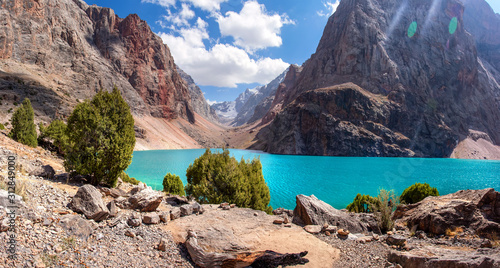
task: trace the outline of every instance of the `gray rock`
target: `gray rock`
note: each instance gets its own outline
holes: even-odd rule
[[[313,195],[309,196],[299,195],[296,198],[297,205],[294,211],[293,223],[307,225],[318,225],[322,226],[325,224],[334,225],[341,228],[345,228],[353,232],[367,232],[367,225],[350,216],[347,213],[339,211],[328,204],[318,199]]]
[[[123,190],[118,188],[114,188],[110,190],[109,195],[113,197],[114,198],[122,197],[123,196],[127,196],[127,193]]]
[[[37,167],[30,172],[29,173],[30,176],[34,176],[41,177],[48,179],[53,179],[55,176],[55,171],[53,167],[49,165],[45,165]]]
[[[395,245],[393,246],[403,247],[406,245],[407,241],[408,240],[404,237],[400,235],[389,235],[386,239],[386,243],[389,245]]]
[[[394,218],[407,223],[408,228],[416,228],[422,231],[439,235],[445,234],[447,229],[453,229],[458,226],[463,226],[471,231],[480,235],[488,234],[500,237],[500,193],[491,188],[480,190],[463,190],[455,193],[437,197],[431,196],[415,204],[399,206],[394,213]]]
[[[159,215],[160,221],[164,223],[168,223],[170,220],[170,212],[161,212]]]
[[[129,218],[127,222],[128,225],[132,227],[137,227],[141,225],[141,220],[139,219],[133,218]]]
[[[77,236],[85,239],[89,237],[92,233],[93,229],[89,222],[78,215],[64,215],[58,223],[58,225],[62,227],[66,232],[69,236]]]
[[[193,209],[192,205],[188,204],[180,206],[181,216],[187,216],[193,214]]]
[[[69,208],[76,212],[84,214],[88,219],[92,219],[96,221],[96,222],[104,220],[109,216],[109,212],[107,208],[102,199],[102,194],[93,186],[88,184],[79,188],[76,194],[72,199],[72,200],[69,204]]]
[[[173,220],[177,219],[181,217],[181,213],[180,208],[176,207],[173,207],[170,212],[170,219]]]
[[[158,214],[156,213],[152,213],[144,215],[142,221],[146,224],[156,224],[160,223],[160,218]]]
[[[137,209],[143,212],[148,212],[155,211],[161,203],[164,197],[159,193],[151,189],[147,188],[135,194],[128,198],[128,202],[130,205],[130,209]]]
[[[202,214],[204,211],[203,207],[197,202],[195,202],[191,204],[193,211],[193,213],[198,214],[196,213]]]
[[[137,236],[136,235],[132,230],[127,229],[124,234],[129,237],[133,238]]]
[[[322,226],[318,225],[307,225],[303,227],[305,231],[306,231],[312,234],[317,234],[321,232],[322,230]]]

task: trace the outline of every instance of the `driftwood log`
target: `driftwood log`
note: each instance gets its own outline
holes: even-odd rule
[[[286,253],[284,254],[271,251],[241,252],[237,253],[223,252],[225,253],[207,252],[201,248],[198,244],[197,236],[195,232],[189,230],[188,234],[188,238],[186,241],[186,247],[191,257],[195,264],[201,267],[220,268],[238,268],[249,267],[258,268],[268,268],[282,266],[296,265],[308,263],[309,261],[304,256],[309,252],[305,251],[300,253],[290,254]]]

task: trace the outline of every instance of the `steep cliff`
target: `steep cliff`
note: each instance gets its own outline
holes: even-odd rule
[[[491,71],[478,56],[474,38],[464,29],[464,7],[460,1],[454,0],[428,1],[412,0],[343,0],[334,14],[329,19],[315,54],[305,63],[295,82],[284,94],[280,113],[269,126],[261,130],[258,136],[267,152],[327,155],[414,156],[435,157],[449,157],[458,142],[466,138],[470,129],[484,132],[490,136],[493,143],[500,144],[500,102],[497,98],[500,88]],[[361,88],[354,91],[355,86],[348,86],[349,90],[341,90],[331,87],[350,82]],[[374,118],[365,115],[373,113],[372,109],[376,109],[378,115]],[[384,100],[384,105],[376,106],[376,100]],[[344,124],[344,126],[332,125],[329,129],[324,124]],[[318,96],[328,97],[328,101],[322,101]],[[318,93],[317,88],[329,88]],[[265,116],[263,122],[273,119]],[[365,104],[359,103],[360,96]],[[350,94],[340,92],[359,92]],[[356,108],[353,113],[350,107]]]
[[[150,117],[167,120],[181,120],[195,124],[195,111],[203,111],[209,105],[197,96],[193,101],[187,85],[176,70],[173,58],[168,48],[157,35],[152,32],[148,25],[135,14],[120,19],[110,8],[90,6],[79,0],[14,0],[0,2],[0,16],[2,20],[0,27],[0,94],[5,104],[0,109],[5,116],[14,103],[26,97],[31,98],[38,119],[44,121],[68,116],[74,106],[82,100],[90,98],[100,89],[109,90],[116,85],[130,106],[135,118]],[[141,139],[148,130],[143,130],[138,133]],[[201,117],[211,114],[201,113]]]
[[[192,77],[181,69],[176,64],[176,69],[179,74],[186,83],[188,87],[191,97],[191,104],[193,107],[194,111],[203,117],[214,123],[218,123],[219,119],[214,109],[210,107],[205,98],[201,89],[197,86]]]

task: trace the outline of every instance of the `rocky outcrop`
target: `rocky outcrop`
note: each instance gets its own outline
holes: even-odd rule
[[[458,249],[448,249],[441,246],[429,246],[412,250],[408,252],[391,250],[388,257],[389,262],[400,264],[404,268],[416,268],[427,267],[438,268],[461,267],[473,268],[490,267],[500,267],[500,258],[498,254],[492,254],[488,251],[473,251]]]
[[[186,83],[188,87],[189,92],[191,96],[191,104],[195,112],[212,122],[218,123],[218,117],[215,111],[207,102],[200,88],[196,84],[192,77],[181,69],[180,67],[176,65],[176,69],[180,76]]]
[[[318,199],[313,195],[309,196],[299,195],[295,197],[297,204],[294,213],[293,222],[302,225],[317,225],[322,226],[326,224],[334,225],[348,230],[351,232],[358,233],[368,231],[367,226],[363,223],[357,220],[346,213],[338,210]]]
[[[474,39],[464,28],[464,8],[461,2],[456,0],[444,0],[439,2],[430,13],[431,2],[414,0],[405,1],[357,0],[343,0],[334,14],[329,19],[315,54],[303,64],[303,68],[293,85],[286,90],[281,108],[277,111],[284,113],[281,121],[279,116],[256,137],[270,146],[262,146],[272,153],[305,153],[333,155],[384,155],[438,157],[448,157],[460,140],[466,137],[470,128],[487,133],[495,144],[500,144],[500,102],[496,101],[500,88],[495,77],[478,56]],[[351,139],[371,145],[360,149],[355,146],[352,151],[332,152],[329,140],[335,140],[339,131],[321,132],[304,136],[304,129],[325,128],[322,124],[331,123],[326,119],[318,120],[315,113],[328,110],[330,102],[323,102],[320,108],[313,90],[344,84],[350,82],[373,94],[373,103],[378,99],[391,101],[383,106],[373,105],[382,114],[400,114],[391,120],[374,121],[365,117],[360,117],[360,113],[346,114],[344,120],[355,125],[342,127],[345,132],[340,136],[343,141]],[[388,143],[378,134],[396,134],[405,140],[403,146],[397,143]],[[336,106],[341,107],[356,104],[357,93],[337,101]],[[416,34],[408,36],[408,26],[414,21],[419,22]],[[383,143],[390,145],[374,154],[374,145]],[[358,127],[376,123],[367,133]],[[457,19],[457,29],[450,32],[449,24]],[[334,113],[330,114],[332,118],[344,116]],[[283,140],[282,135],[289,136],[288,140]],[[393,150],[389,154],[383,150]],[[312,148],[305,151],[299,148]],[[269,120],[265,116],[263,123]],[[296,116],[301,113],[306,116]]]
[[[128,194],[132,195],[128,198],[122,197],[115,199],[116,204],[119,208],[126,209],[134,209],[138,210],[142,212],[151,212],[156,210],[163,200],[163,196],[156,191],[153,190],[149,187],[144,188],[140,187],[136,187]]]
[[[68,207],[74,211],[79,213],[83,213],[88,219],[92,219],[96,221],[100,221],[104,220],[109,216],[109,212],[107,208],[102,199],[102,194],[93,186],[88,184],[79,188],[77,192],[68,205]]]
[[[481,132],[473,130],[469,130],[469,134],[467,138],[463,140],[456,146],[451,155],[450,158],[482,159],[495,160],[500,160],[500,146],[494,145],[491,139],[487,133]]]
[[[482,190],[463,190],[455,193],[437,197],[428,197],[421,201],[415,204],[405,205],[398,207],[394,214],[394,218],[406,223],[408,227],[439,235],[444,234],[448,231],[452,231],[456,228],[463,228],[482,236],[491,237],[500,237],[500,193],[491,188]]]
[[[390,101],[384,96],[368,92],[353,84],[349,83],[337,86],[309,91],[302,94],[283,111],[276,116],[273,123],[266,129],[269,140],[267,150],[275,153],[286,154],[352,156],[412,156],[416,154],[410,149],[411,145],[410,139],[402,134],[392,130],[403,124],[408,116],[397,103]],[[449,137],[449,142],[454,141],[448,129],[442,128],[435,131]],[[313,144],[321,144],[321,146],[310,146]]]
[[[277,216],[268,215],[264,212],[245,208],[231,208],[225,209],[215,205],[203,205],[205,212],[198,215],[194,214],[171,221],[164,229],[173,233],[176,242],[185,243],[192,260],[200,267],[226,267],[222,264],[232,261],[233,265],[227,267],[245,267],[253,263],[252,267],[278,267],[279,263],[274,266],[272,260],[300,260],[306,258],[310,267],[332,267],[338,256],[338,250],[328,245],[316,237],[308,233],[298,226],[294,225],[288,226],[273,224]],[[286,259],[278,258],[281,256],[290,256]],[[306,256],[297,253],[307,252]],[[296,262],[296,264],[305,262]]]

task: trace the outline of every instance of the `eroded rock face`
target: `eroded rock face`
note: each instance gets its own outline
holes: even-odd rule
[[[103,202],[101,193],[93,186],[88,184],[79,188],[77,192],[68,206],[74,211],[79,213],[83,213],[88,219],[92,219],[96,221],[101,221],[106,219],[109,215],[109,211],[107,207]]]
[[[268,130],[270,139],[267,150],[277,153],[287,154],[324,155],[349,156],[413,156],[414,152],[410,149],[411,145],[410,139],[402,134],[391,130],[404,123],[408,116],[397,103],[391,101],[381,95],[370,93],[351,83],[337,86],[309,91],[302,94],[275,118]],[[446,129],[441,129],[440,133],[449,137],[449,142],[454,141],[450,132]],[[322,146],[313,146],[315,143]]]
[[[420,230],[431,233],[440,235],[445,233],[447,229],[453,230],[455,228],[462,227],[483,236],[500,235],[500,193],[491,188],[482,190],[463,190],[452,194],[436,197],[428,197],[418,203],[399,207],[394,214],[394,218],[406,222],[410,230],[414,225]]]
[[[88,5],[81,1],[62,0],[40,1],[36,0],[20,1],[16,0],[3,3],[0,10],[4,22],[0,27],[0,36],[5,37],[0,40],[0,69],[4,72],[0,81],[0,91],[10,98],[22,99],[29,95],[36,111],[51,118],[68,115],[78,101],[90,98],[100,89],[111,90],[116,84],[135,115],[148,115],[169,119],[182,118],[194,123],[194,114],[188,87],[177,72],[173,59],[167,46],[163,44],[161,38],[152,32],[146,22],[142,20],[135,14],[120,19],[111,9]],[[18,70],[23,70],[24,74],[18,77]]]
[[[294,83],[284,92],[282,108],[268,113],[282,113],[267,127],[257,137],[269,145],[263,147],[270,153],[345,155],[385,155],[412,156],[406,149],[414,152],[415,156],[434,157],[448,157],[458,142],[467,136],[469,128],[487,133],[495,144],[500,144],[500,103],[498,99],[500,88],[493,69],[486,66],[478,56],[474,39],[464,28],[464,7],[459,0],[442,0],[437,6],[430,23],[425,24],[431,5],[431,1],[365,0],[343,0],[334,14],[329,19],[315,54],[308,60]],[[359,107],[366,111],[373,109],[384,115],[399,114],[398,116],[381,118],[374,120],[357,112],[344,114],[345,109],[335,110],[331,113],[324,113],[333,105],[339,107],[361,105],[356,98],[361,95],[353,94],[335,102],[318,102],[319,93],[309,91],[351,82],[366,91],[375,94],[370,102],[373,107]],[[340,134],[340,142],[365,145],[361,148],[332,150],[331,142]],[[398,133],[406,140],[404,145],[385,141],[384,134]],[[408,26],[413,21],[418,21],[418,29],[415,35],[408,37]],[[448,25],[455,16],[458,22],[457,30],[450,34]],[[346,125],[338,127],[339,121],[333,120],[343,116]],[[391,101],[382,105],[376,105],[378,99]],[[268,122],[273,116],[265,116],[263,122]],[[371,129],[365,125],[376,123]],[[377,145],[383,142],[390,146]]]
[[[348,215],[348,214],[334,208],[328,204],[318,199],[313,195],[309,196],[301,195],[296,195],[296,201],[297,205],[294,211],[293,223],[304,225],[315,225],[322,226],[326,223],[327,224],[334,225],[348,230],[354,233],[361,233],[367,231],[367,228],[365,224]]]

